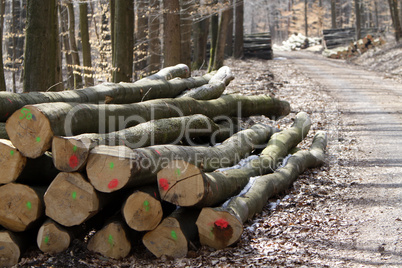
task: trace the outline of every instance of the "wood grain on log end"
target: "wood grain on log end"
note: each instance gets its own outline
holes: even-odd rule
[[[12,182],[16,180],[23,170],[26,164],[27,159],[25,158],[9,140],[0,139],[0,184],[4,184]]]
[[[165,218],[157,228],[145,234],[143,238],[143,243],[151,253],[152,253],[158,258],[164,255],[175,258],[180,258],[186,256],[188,251],[188,242],[180,227],[179,223],[176,219],[168,217],[169,218]]]
[[[88,247],[89,250],[99,253],[109,258],[120,259],[126,257],[130,253],[131,249],[131,245],[130,241],[127,237],[127,234],[123,224],[117,221],[113,221],[105,226],[100,230],[89,240]]]
[[[140,191],[136,191],[128,197],[126,201],[123,206],[122,212],[125,220],[129,227],[137,231],[149,231],[155,229],[162,220],[163,212],[161,202],[156,198],[148,193]]]
[[[116,191],[124,187],[129,181],[131,177],[131,173],[132,165],[131,161],[127,155],[132,151],[124,146],[99,146],[92,150],[88,158],[88,161],[86,169],[88,178],[92,185],[100,192],[109,193]]]
[[[55,166],[58,169],[65,172],[71,172],[80,171],[85,168],[90,151],[89,144],[85,144],[83,141],[68,137],[54,136],[52,144],[52,152]]]
[[[44,154],[51,146],[53,136],[53,132],[51,126],[47,117],[41,113],[39,109],[31,105],[26,105],[11,115],[6,124],[6,129],[11,141],[14,145],[25,157],[36,158]]]
[[[15,240],[13,234],[8,231],[0,231],[0,267],[10,267],[17,264],[18,263],[21,252],[19,246]]]
[[[71,242],[71,238],[69,233],[56,223],[50,220],[44,223],[40,228],[38,232],[37,239],[37,244],[40,250],[45,253],[54,254],[62,252],[66,250],[69,246]]]
[[[68,173],[62,172],[53,181],[48,188],[44,196],[44,200],[46,208],[46,215],[64,226],[72,226],[79,225],[97,213],[99,209],[99,199],[93,186],[88,182],[84,178],[80,173]]]
[[[163,200],[181,206],[193,206],[203,199],[206,186],[203,174],[199,168],[192,164],[182,160],[173,160],[164,168],[158,172],[157,177],[160,195]]]
[[[239,240],[243,231],[243,226],[241,221],[237,218],[228,212],[223,210],[217,210],[213,208],[203,208],[197,220],[196,224],[198,229],[200,241],[202,245],[209,246],[216,249],[221,249],[233,244],[234,243]]]
[[[0,187],[0,224],[11,231],[20,232],[27,230],[29,227],[43,215],[43,206],[41,198],[35,190],[26,185],[14,183],[10,183]]]

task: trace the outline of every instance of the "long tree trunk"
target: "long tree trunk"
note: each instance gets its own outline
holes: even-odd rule
[[[332,29],[336,29],[337,27],[337,19],[336,4],[336,0],[331,0],[331,27]]]
[[[184,90],[195,87],[201,86],[209,82],[211,75],[206,75],[202,77],[196,77],[179,80],[165,81],[177,77],[188,78],[189,69],[186,65],[180,64],[179,65],[162,69],[161,71],[153,75],[140,80],[132,84],[122,84],[106,83],[92,87],[73,91],[53,92],[47,92],[39,94],[33,93],[20,94],[8,92],[0,92],[0,122],[4,122],[17,110],[28,104],[33,104],[53,102],[103,103],[127,103],[140,102],[146,100],[158,98],[172,98],[178,95]]]
[[[0,62],[0,91],[6,91],[6,85],[4,73],[3,56],[3,29],[4,25],[5,5],[5,0],[0,0]]]
[[[69,19],[69,36],[71,51],[72,58],[73,62],[74,78],[74,89],[83,87],[82,86],[82,81],[81,70],[80,59],[76,41],[75,30],[75,15],[73,3],[69,0],[67,2],[68,13]]]
[[[229,57],[233,56],[233,37],[234,15],[234,5],[233,0],[232,0],[229,2],[230,4],[228,13],[229,19],[228,25],[226,38],[225,53],[225,57]]]
[[[150,6],[151,8],[148,25],[149,23],[149,53],[148,72],[153,73],[159,69],[161,65],[161,51],[160,28],[160,22],[159,15],[160,9],[159,0],[150,0],[151,2]]]
[[[308,0],[304,0],[304,16],[305,32],[305,36],[308,37]]]
[[[206,55],[208,36],[210,19],[208,17],[202,19],[198,22],[194,24],[193,34],[194,52],[194,59],[192,65],[192,69],[194,70],[202,68],[205,65],[206,61]]]
[[[181,63],[183,63],[189,66],[191,66],[191,56],[192,52],[191,47],[192,26],[193,22],[192,16],[193,8],[193,4],[194,6],[193,0],[180,0],[181,12],[180,18],[181,24],[180,22],[181,40]]]
[[[211,16],[210,28],[211,36],[210,56],[208,68],[208,72],[210,72],[213,70],[215,57],[216,51],[217,42],[218,38],[219,22],[219,14],[217,13]],[[213,0],[215,1],[212,3],[216,4],[217,2],[217,0]]]
[[[88,5],[85,1],[85,3],[80,3],[79,5],[80,17],[80,28],[82,47],[84,74],[85,85],[86,87],[94,85],[94,81],[92,73],[91,53],[91,49],[89,40],[88,19]]]
[[[60,84],[61,66],[57,65],[60,52],[57,22],[57,6],[55,0],[44,1],[38,0],[33,0],[27,2],[27,15],[26,44],[24,60],[24,92],[37,91],[59,90],[63,86]]]
[[[361,1],[363,0],[354,0],[355,2],[355,6],[356,28],[356,36],[357,40],[360,40],[361,38],[361,12],[360,8],[361,6]]]
[[[114,43],[113,66],[114,70],[113,75],[113,80],[115,83],[120,82],[130,82],[132,78],[133,72],[133,58],[134,36],[134,2],[132,1],[116,0],[115,3]]]
[[[202,245],[206,245],[216,249],[221,249],[229,246],[239,240],[243,231],[243,223],[252,218],[256,214],[261,212],[267,203],[268,199],[284,191],[308,168],[316,167],[324,163],[324,153],[327,141],[327,137],[325,132],[318,132],[315,136],[311,147],[309,151],[300,151],[294,154],[287,162],[285,166],[279,169],[272,174],[267,175],[256,178],[248,189],[241,195],[231,198],[229,202],[220,207],[212,208],[203,208],[196,223],[198,228],[200,240]]]
[[[179,0],[163,0],[164,28],[164,37],[163,35],[164,43],[164,65],[165,67],[178,64],[181,60],[181,40],[180,17],[180,7]]]
[[[68,10],[66,5],[62,4],[60,5],[59,6],[59,12],[61,24],[60,26],[61,30],[62,38],[62,43],[64,48],[65,62],[67,66],[66,67],[67,71],[66,88],[71,89],[75,88],[74,87],[74,81],[73,66],[73,61],[70,46],[70,41],[68,29]]]
[[[122,105],[100,104],[102,105],[70,103],[51,103],[28,105],[13,114],[7,121],[6,128],[9,138],[24,156],[35,158],[40,156],[51,147],[51,143],[54,136],[69,136],[87,133],[106,133],[130,127],[149,120],[190,115],[198,113],[203,114],[212,118],[218,116],[237,116],[240,112],[241,116],[264,115],[276,119],[288,114],[290,110],[290,103],[266,96],[255,96],[227,95],[215,100],[200,101],[189,98],[154,100],[138,103]]]
[[[182,159],[206,170],[211,171],[218,168],[231,166],[244,157],[250,154],[252,150],[263,146],[267,141],[274,131],[272,128],[256,125],[250,129],[239,132],[228,139],[220,145],[211,148],[207,147],[197,146],[160,145],[132,150],[122,146],[114,147],[101,146],[92,150],[89,157],[86,171],[89,179],[96,189],[103,192],[112,192],[124,188],[147,184],[155,182],[156,174],[171,160],[178,158]],[[112,163],[113,169],[110,168],[110,163]]]
[[[109,18],[110,22],[110,27],[111,43],[112,59],[112,61],[115,54],[115,45],[114,41],[115,35],[115,9],[116,5],[115,0],[109,0],[110,16]],[[112,70],[112,74],[113,76],[113,72]],[[113,63],[112,64],[113,66]]]
[[[170,165],[158,172],[158,181],[160,194],[163,200],[181,206],[188,207],[192,206],[201,207],[216,205],[237,194],[246,186],[251,177],[259,176],[274,172],[281,160],[287,156],[290,150],[303,140],[306,136],[310,128],[311,122],[307,114],[301,111],[296,117],[294,123],[291,128],[275,134],[271,138],[268,144],[259,157],[251,161],[243,167],[226,170],[222,170],[222,172],[215,172],[205,173],[195,166],[188,162],[181,160],[171,161]]]
[[[391,16],[394,28],[395,34],[395,38],[398,43],[401,38],[402,36],[402,31],[401,22],[399,18],[399,15],[398,4],[397,0],[388,0],[389,5],[390,9]]]
[[[178,144],[183,139],[197,136],[197,130],[201,131],[198,135],[203,136],[210,135],[219,130],[219,126],[206,116],[200,115],[163,119],[155,120],[143,123],[136,126],[119,131],[105,134],[89,133],[71,137],[67,137],[57,136],[53,138],[52,147],[52,151],[55,165],[59,170],[67,172],[72,172],[81,170],[85,167],[90,151],[98,145],[105,145],[114,146],[123,145],[133,149],[148,146],[159,144]],[[177,132],[181,128],[186,130],[182,132]],[[189,128],[196,133],[189,133]]]
[[[216,49],[214,57],[215,57],[213,66],[212,70],[217,70],[222,67],[224,63],[225,51],[227,35],[228,28],[230,17],[231,8],[227,8],[221,13],[218,32],[218,36],[216,45]]]
[[[244,1],[242,0],[234,0],[236,1],[235,8],[235,31],[234,52],[234,57],[237,58],[242,58],[243,56],[243,33],[244,29],[243,27],[244,21],[243,23],[244,17]]]
[[[142,78],[145,74],[145,70],[147,62],[147,54],[148,56],[147,49],[148,51],[147,43],[148,33],[149,35],[148,29],[148,25],[147,8],[149,5],[149,0],[140,0],[136,1],[137,9],[136,7],[137,13],[137,26],[135,42],[135,68],[136,78]]]

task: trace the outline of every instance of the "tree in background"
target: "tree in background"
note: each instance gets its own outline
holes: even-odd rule
[[[181,23],[180,27],[181,31],[181,63],[183,63],[190,67],[191,67],[191,54],[192,52],[191,47],[191,43],[192,29],[193,19],[191,14],[193,11],[194,4],[193,0],[182,0],[180,1],[181,5],[181,10],[180,15]]]
[[[122,82],[130,82],[132,78],[133,68],[133,58],[134,36],[134,2],[126,0],[115,0],[114,32],[113,49],[113,80],[115,83]]]
[[[62,89],[61,78],[60,53],[57,10],[56,0],[50,0],[46,1],[40,0],[29,0],[27,4],[27,17],[26,40],[24,63],[24,83],[23,88],[24,92],[37,91],[59,90]]]
[[[235,0],[235,28],[234,49],[234,56],[235,58],[239,58],[243,57],[243,47],[244,45],[243,38],[244,32],[243,34],[244,14],[244,1],[242,0]]]
[[[214,69],[215,52],[217,45],[218,34],[219,26],[219,13],[214,13],[211,17],[210,26],[210,30],[211,34],[210,41],[211,46],[210,47],[210,56],[208,68],[208,72],[210,72]],[[218,4],[218,0],[213,0],[212,5],[214,5]]]
[[[69,21],[69,36],[71,52],[72,60],[73,64],[74,84],[74,89],[82,87],[82,81],[80,61],[79,52],[77,46],[76,38],[75,33],[75,15],[74,8],[73,4],[71,0],[67,0],[67,4]]]
[[[395,33],[395,38],[398,43],[402,36],[402,31],[401,22],[399,17],[399,13],[398,4],[397,0],[388,0],[393,25]]]
[[[85,2],[81,2],[80,4],[79,2],[80,24],[80,28],[82,47],[83,66],[84,70],[84,77],[85,85],[86,87],[95,85],[94,84],[94,80],[92,74],[91,50],[89,39],[88,20],[88,4]]]
[[[4,23],[5,5],[5,0],[0,0],[0,43],[0,57],[1,61],[0,66],[0,91],[6,91],[5,75],[4,74],[3,57],[2,49],[3,45],[3,27]]]
[[[227,34],[230,17],[230,12],[232,11],[229,6],[226,6],[223,11],[221,11],[219,24],[217,41],[216,42],[216,46],[215,53],[213,56],[211,53],[211,57],[214,57],[213,65],[212,70],[217,70],[222,67],[224,62],[225,50],[227,38]],[[231,3],[227,2],[224,4],[231,5],[229,4]]]
[[[67,70],[66,88],[70,89],[74,88],[74,83],[73,64],[70,45],[70,41],[68,29],[68,9],[66,4],[60,3],[59,7],[60,27],[63,50],[65,57],[66,68]]]
[[[148,43],[149,41],[148,47],[149,51],[148,68],[148,73],[153,73],[159,70],[161,66],[161,44],[159,36],[160,32],[160,22],[159,15],[160,9],[159,0],[150,0],[150,13],[148,18],[149,28],[149,36]]]
[[[163,38],[164,42],[164,66],[166,67],[175,65],[181,63],[181,40],[180,17],[180,5],[179,0],[163,0],[163,7],[164,29],[164,34]]]
[[[148,25],[147,8],[149,4],[149,0],[136,0],[136,9],[137,25],[135,33],[135,43],[136,43],[134,51],[135,55],[135,67],[136,79],[143,77],[145,74],[145,70],[147,62],[147,52],[148,46],[147,39],[149,31],[148,30]]]
[[[195,22],[193,25],[193,41],[194,47],[192,67],[193,70],[202,68],[206,61],[207,43],[208,40],[209,26],[210,21],[209,16],[201,15]],[[206,4],[205,1],[197,1],[199,5],[200,9],[204,9]]]

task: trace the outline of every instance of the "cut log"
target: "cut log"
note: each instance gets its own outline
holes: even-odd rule
[[[214,170],[218,168],[231,166],[241,159],[249,154],[255,149],[259,147],[264,147],[269,138],[275,131],[273,128],[261,125],[255,125],[250,129],[239,132],[220,145],[214,147],[165,145],[158,145],[145,148],[141,148],[133,150],[123,146],[99,146],[91,151],[86,169],[89,180],[94,187],[99,191],[104,192],[112,192],[124,188],[155,183],[157,172],[167,165],[170,160],[178,158],[184,159],[199,166],[203,166],[203,170]]]
[[[40,250],[45,253],[54,254],[62,252],[68,249],[70,245],[72,238],[69,232],[66,228],[61,226],[55,222],[49,219],[40,227],[38,232],[37,239],[37,244]]]
[[[203,115],[191,115],[193,116],[178,117],[174,118],[154,120],[134,126],[130,128],[119,131],[106,134],[99,134],[95,133],[78,135],[79,136],[66,137],[58,136],[54,137],[52,144],[52,150],[55,166],[62,171],[69,172],[80,171],[85,167],[90,150],[99,145],[107,145],[111,146],[124,145],[133,149],[158,144],[177,144],[185,138],[193,138],[198,135],[203,136],[211,136],[213,133],[224,130],[209,118]]]
[[[159,258],[163,255],[174,258],[179,258],[186,257],[188,250],[188,244],[192,241],[196,240],[198,233],[195,223],[200,211],[191,209],[179,208],[160,223],[156,229],[145,234],[142,241],[149,251]]]
[[[7,132],[6,133],[5,123],[0,123],[0,139],[9,139]]]
[[[1,169],[0,178],[0,184],[4,184],[15,181],[19,176],[24,168],[26,164],[27,160],[24,156],[22,156],[15,146],[8,140],[0,139],[0,171]]]
[[[45,210],[46,215],[60,224],[68,227],[81,224],[99,212],[103,206],[117,196],[110,195],[107,196],[96,191],[90,183],[86,181],[83,175],[79,173],[71,173],[61,172],[53,181],[48,188],[44,196]]]
[[[19,234],[15,234],[11,232],[6,230],[0,230],[0,267],[10,267],[18,264],[21,255],[25,248],[22,238]]]
[[[87,133],[106,133],[126,128],[154,119],[174,117],[197,114],[203,114],[213,119],[217,117],[228,116],[239,116],[264,115],[273,119],[277,119],[286,115],[290,112],[290,106],[288,102],[262,95],[256,96],[227,95],[215,100],[201,101],[190,98],[164,99],[124,105],[105,105],[62,103],[52,103],[28,105],[14,113],[7,121],[6,128],[10,139],[23,155],[32,158],[38,157],[50,148],[53,136],[69,136]]]
[[[43,193],[45,192],[45,188],[34,188],[26,185],[14,183],[10,183],[0,187],[0,224],[9,230],[17,232],[22,232],[32,227],[43,216]]]
[[[251,161],[243,167],[216,172],[205,173],[199,168],[183,160],[174,160],[157,174],[159,189],[162,199],[177,205],[187,207],[192,206],[203,207],[215,205],[239,193],[242,188],[248,183],[250,178],[273,172],[281,161],[288,155],[289,151],[305,138],[311,126],[311,121],[306,113],[302,112],[296,115],[294,123],[290,128],[274,134],[271,138],[267,146],[258,158]]]
[[[129,238],[128,229],[123,221],[115,220],[104,226],[101,230],[97,231],[93,237],[89,240],[87,248],[91,251],[99,253],[106,257],[110,258],[117,259],[125,258],[130,253],[131,249],[131,242]]]
[[[250,219],[257,213],[261,212],[263,208],[267,203],[268,199],[285,190],[308,168],[316,167],[320,165],[324,162],[324,153],[327,141],[327,137],[325,132],[318,132],[315,136],[311,147],[309,151],[299,151],[289,158],[285,166],[279,169],[272,174],[267,175],[256,178],[242,194],[231,199],[221,207],[213,208],[203,208],[197,221],[197,225],[201,244],[209,246],[217,249],[221,249],[231,245],[239,240],[243,231],[243,223]]]
[[[163,215],[169,214],[175,210],[176,206],[170,204],[166,204],[162,207],[161,199],[159,193],[158,188],[155,183],[151,185],[144,186],[137,189],[127,198],[121,210],[125,221],[131,229],[138,231],[149,231],[154,229],[158,226],[162,219]]]
[[[177,97],[191,97],[198,100],[207,100],[219,98],[225,90],[227,85],[234,79],[234,77],[229,67],[223,65],[211,79],[208,84],[203,85],[203,86],[185,91]]]
[[[65,102],[88,103],[129,103],[138,102],[151,99],[175,97],[183,91],[189,88],[198,87],[207,83],[212,76],[209,74],[203,77],[199,77],[180,79],[174,79],[167,82],[164,78],[169,79],[175,77],[188,77],[189,71],[188,67],[182,63],[173,67],[169,67],[150,77],[145,78],[133,83],[105,83],[92,87],[82,89],[57,92],[34,92],[21,94],[9,92],[0,92],[0,122],[4,122],[16,111],[26,105],[33,104],[55,102]]]

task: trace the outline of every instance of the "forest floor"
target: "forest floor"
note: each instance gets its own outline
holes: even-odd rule
[[[178,259],[156,258],[139,243],[130,256],[122,260],[110,260],[87,251],[85,243],[76,240],[68,251],[52,256],[33,250],[24,255],[18,267],[263,267],[402,267],[402,261],[402,160],[401,156],[402,142],[402,86],[398,81],[402,76],[395,68],[379,69],[375,72],[366,70],[370,57],[349,62],[325,59],[321,55],[310,52],[282,52],[275,55],[276,59],[272,61],[254,60],[228,60],[225,64],[232,68],[236,78],[229,86],[226,93],[239,93],[247,95],[270,94],[290,102],[293,111],[287,117],[275,122],[263,117],[253,117],[245,121],[249,124],[260,122],[277,126],[282,129],[290,126],[296,113],[302,111],[307,112],[311,117],[313,124],[307,139],[299,146],[308,149],[316,130],[327,130],[329,137],[326,162],[324,166],[304,173],[287,192],[270,201],[261,213],[245,224],[244,232],[239,242],[233,246],[222,250],[215,250],[205,247],[191,248],[187,257]],[[397,53],[398,48],[392,48],[390,53]]]

